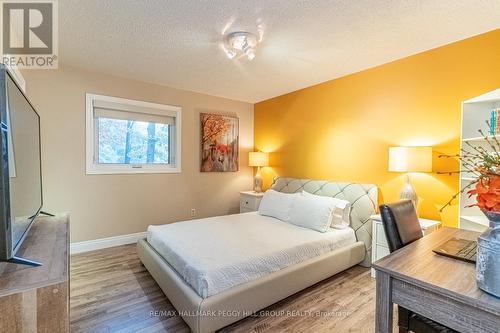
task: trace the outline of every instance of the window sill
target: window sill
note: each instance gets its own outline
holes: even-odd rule
[[[86,171],[86,175],[99,175],[122,174],[162,174],[181,173],[181,167],[163,168],[115,168],[87,167]]]

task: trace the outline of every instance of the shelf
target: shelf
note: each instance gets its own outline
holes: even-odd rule
[[[484,137],[474,137],[472,138],[467,138],[461,140],[464,142],[477,142],[486,141]],[[488,139],[493,139],[493,137],[494,137],[500,140],[500,134],[498,134],[494,136],[488,136]]]
[[[477,180],[477,178],[471,177],[461,177],[461,180],[468,181],[473,181]]]
[[[500,88],[495,90],[470,99],[463,102],[464,104],[481,103],[491,103],[500,102]]]
[[[469,222],[470,222],[484,226],[489,226],[489,221],[485,215],[471,216],[467,216],[461,215],[460,218]]]
[[[490,120],[491,110],[500,108],[500,88],[470,99],[462,103],[462,121],[460,134],[461,144],[461,148],[468,154],[478,154],[478,150],[484,149],[486,154],[497,155],[496,139],[500,142],[500,133],[489,134],[490,127],[485,122]],[[489,225],[489,220],[476,205],[477,201],[475,195],[471,196],[467,193],[474,188],[478,176],[478,172],[472,171],[464,166],[461,160],[459,169],[461,173],[459,182],[461,194],[458,196],[459,200],[459,227],[480,232],[484,231]],[[494,145],[496,149],[490,146],[490,143]],[[481,133],[487,135],[485,138]],[[478,129],[483,130],[478,133]]]

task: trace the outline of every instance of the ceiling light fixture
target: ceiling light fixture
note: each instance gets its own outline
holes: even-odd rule
[[[230,33],[225,36],[224,41],[223,49],[230,60],[239,55],[245,55],[249,60],[253,60],[255,57],[255,49],[260,39],[254,34],[249,32],[239,31]]]

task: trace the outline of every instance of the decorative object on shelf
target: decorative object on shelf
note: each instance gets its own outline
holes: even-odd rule
[[[250,152],[249,155],[249,166],[253,167],[257,167],[257,170],[254,179],[254,191],[258,193],[263,191],[262,190],[262,185],[263,181],[261,176],[260,173],[260,169],[261,167],[265,167],[269,165],[269,157],[268,153],[260,152]]]
[[[389,147],[389,166],[388,171],[393,172],[402,172],[406,173],[413,172],[432,172],[432,147],[424,146],[414,146],[412,147]],[[406,176],[406,182],[400,193],[400,199],[409,199],[413,201],[415,208],[418,208],[418,197],[411,183],[408,173]]]
[[[239,121],[237,117],[218,114],[200,113],[201,131],[201,172],[234,172],[239,170]]]
[[[451,199],[442,209],[449,205],[458,195],[469,189],[467,192],[470,197],[475,196],[476,203],[471,206],[476,206],[485,214],[489,221],[489,226],[487,230],[479,236],[477,249],[476,264],[476,276],[478,287],[483,290],[500,298],[500,142],[496,136],[489,137],[481,130],[479,130],[485,141],[489,145],[490,150],[480,147],[476,147],[468,142],[464,142],[472,150],[468,151],[462,148],[460,155],[454,155],[461,160],[463,168],[473,175],[473,180]],[[473,185],[474,189],[470,189]],[[490,126],[489,122],[486,123]]]
[[[500,112],[500,108],[495,108],[490,111],[490,117],[489,134],[493,136],[499,133],[500,133],[500,123],[498,120]]]

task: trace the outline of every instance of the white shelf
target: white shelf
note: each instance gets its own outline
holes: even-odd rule
[[[470,222],[484,226],[489,226],[489,221],[485,215],[471,216],[463,215],[459,217],[469,222]]]
[[[489,146],[487,140],[491,143],[495,140],[500,140],[500,133],[493,135],[489,135],[489,129],[486,122],[490,120],[490,113],[492,109],[500,108],[500,89],[498,89],[467,100],[462,103],[461,140],[461,148],[468,152],[473,152],[473,148],[468,146],[481,147],[490,153],[494,153],[493,148]],[[479,231],[483,231],[489,226],[489,222],[486,216],[480,210],[476,205],[476,196],[471,197],[468,193],[472,188],[471,184],[478,179],[475,172],[468,171],[463,165],[463,161],[460,161],[460,190],[463,191],[459,196],[459,227],[470,230]],[[486,136],[486,138],[477,131],[481,129]]]
[[[471,177],[461,177],[461,180],[468,181],[473,181],[477,180],[477,178]]]
[[[477,142],[486,141],[484,137],[471,137],[473,138],[467,138],[461,140],[464,142]],[[498,134],[494,136],[488,136],[487,138],[489,139],[493,139],[494,137],[500,140],[500,134]]]
[[[500,102],[500,89],[495,89],[497,90],[492,91],[476,97],[470,99],[463,102],[463,103],[467,104],[472,103],[483,103]]]

